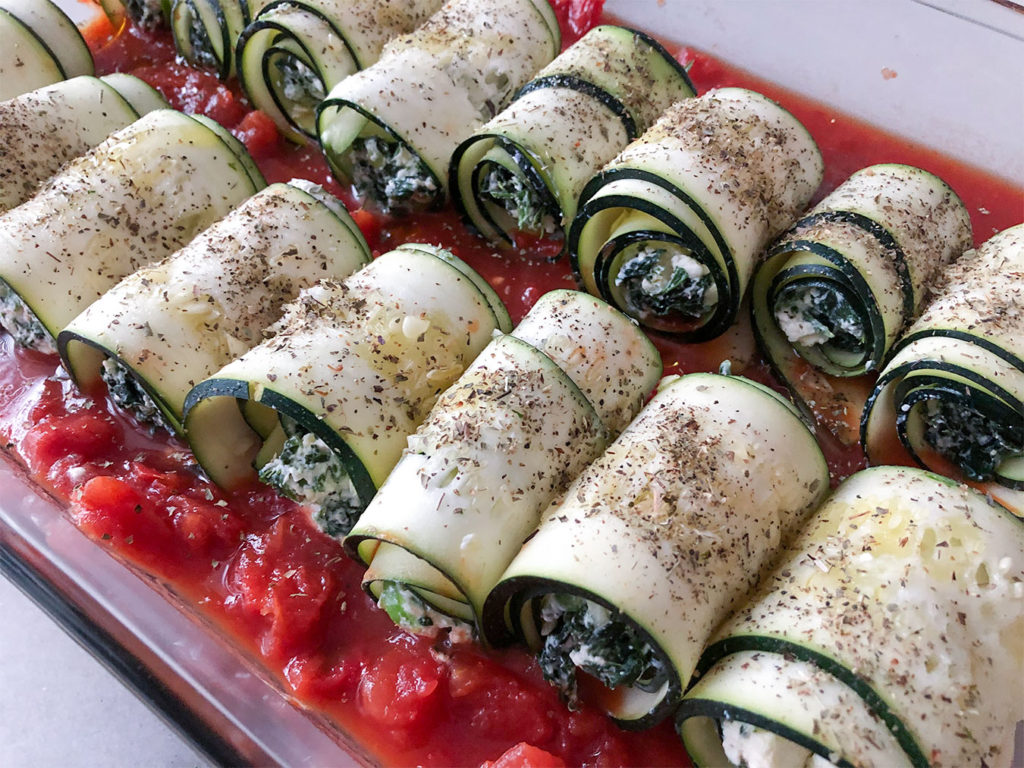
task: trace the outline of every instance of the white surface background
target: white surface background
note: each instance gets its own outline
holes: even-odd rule
[[[1021,76],[1024,17],[983,0],[935,0],[934,4],[979,18],[989,26],[969,25],[910,0],[774,0],[608,0],[608,8],[674,40],[691,42],[764,75],[909,135],[973,159],[1010,178],[1024,179],[1024,144],[1020,133],[1024,120],[1024,80]],[[195,753],[7,581],[0,577],[0,767],[31,768],[91,766],[177,768],[203,764]],[[886,81],[880,76],[883,67],[897,71],[898,77]]]

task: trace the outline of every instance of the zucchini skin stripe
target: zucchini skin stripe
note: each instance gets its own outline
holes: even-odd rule
[[[92,55],[79,29],[56,3],[49,0],[1,0],[0,5],[0,102],[35,89],[77,76],[95,74]]]
[[[599,101],[617,116],[621,122],[629,140],[634,140],[638,135],[638,129],[636,121],[633,115],[623,102],[604,89],[576,75],[564,74],[555,74],[536,78],[525,85],[513,98],[513,102],[525,95],[544,88],[566,88],[583,93]]]
[[[250,6],[247,0],[174,0],[171,9],[171,28],[178,54],[194,67],[209,67],[206,63],[208,57],[213,59],[215,74],[224,81],[235,72],[235,49],[240,35],[251,20]],[[204,32],[198,41],[192,40],[192,27],[199,22]],[[196,51],[193,42],[208,43],[211,49],[204,51]],[[212,14],[212,24],[207,23],[207,14]],[[214,43],[214,35],[219,42],[219,46]]]

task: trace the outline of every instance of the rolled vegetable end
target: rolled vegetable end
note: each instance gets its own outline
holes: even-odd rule
[[[514,245],[518,233],[562,239],[576,211],[576,201],[587,180],[652,123],[658,114],[677,101],[696,94],[684,70],[660,45],[645,35],[625,28],[606,25],[594,28],[556,58],[519,91],[512,104],[481,127],[455,151],[449,171],[449,185],[455,204],[468,223],[489,239]]]
[[[619,429],[635,415],[660,373],[660,360],[653,346],[633,323],[600,300],[575,291],[555,291],[544,295],[511,335],[495,338],[453,387],[444,393],[422,427],[410,438],[408,449],[345,542],[348,553],[368,566],[363,585],[395,620],[411,632],[431,635],[452,626],[461,638],[479,633],[484,600],[554,497],[605,447],[610,429]]]
[[[173,0],[170,13],[170,24],[178,54],[193,67],[212,70],[223,80],[235,73],[235,49],[242,32],[251,20],[249,3],[244,0]]]
[[[679,701],[707,638],[725,613],[737,605],[754,585],[758,568],[770,561],[786,536],[828,491],[828,471],[819,448],[793,408],[770,390],[741,378],[695,374],[667,381],[620,437],[571,484],[559,503],[550,508],[487,599],[484,610],[485,628],[493,639],[519,634],[539,656],[545,676],[574,703],[581,671],[603,682],[597,703],[625,727],[645,728],[669,714]]]
[[[587,291],[601,296],[648,327],[696,340],[714,338],[732,324],[762,248],[795,220],[821,181],[823,168],[820,152],[808,132],[794,117],[761,94],[728,87],[674,104],[648,131],[619,154],[585,185],[569,235],[568,247],[578,280]],[[765,153],[757,147],[770,143],[779,150]]]
[[[869,459],[874,463],[889,461],[914,464],[958,477],[991,492],[1020,515],[1024,492],[1024,319],[1020,309],[1024,286],[1024,224],[1001,232],[953,264],[929,306],[897,344],[868,401],[862,423],[862,436]]]
[[[1024,598],[1024,527],[1005,510],[968,488],[915,468],[877,467],[857,473],[840,486],[795,539],[753,598],[715,633],[700,661],[698,682],[685,694],[676,723],[697,765],[743,764],[735,758],[772,751],[805,755],[798,764],[946,766],[997,764],[1011,759],[1014,724],[1023,716],[1019,697],[1004,681],[1020,679],[1024,666],[1021,603]]]
[[[0,102],[60,81],[82,75],[91,75],[95,72],[92,56],[78,28],[57,4],[48,0],[1,0],[0,5]]]

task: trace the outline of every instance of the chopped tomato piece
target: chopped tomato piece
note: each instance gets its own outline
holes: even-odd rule
[[[488,761],[482,764],[480,768],[565,768],[566,764],[562,759],[557,756],[524,742],[521,742],[509,749],[495,761]]]
[[[275,154],[281,139],[276,125],[267,113],[257,110],[246,113],[241,121],[233,131],[234,135],[244,143],[251,156],[257,160]]]

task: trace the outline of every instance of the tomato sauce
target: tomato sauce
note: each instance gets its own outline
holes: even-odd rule
[[[493,759],[496,765],[687,765],[687,759],[669,722],[642,734],[622,732],[590,705],[569,713],[525,651],[492,651],[415,638],[399,631],[360,589],[361,569],[345,557],[338,542],[318,532],[298,506],[260,485],[227,494],[203,479],[185,444],[164,434],[153,436],[99,397],[79,394],[52,357],[16,348],[8,337],[0,335],[0,432],[9,451],[22,460],[35,480],[65,503],[79,528],[115,555],[164,580],[253,655],[302,703],[325,713],[387,765],[477,765]],[[157,87],[175,108],[211,115],[245,142],[270,183],[299,176],[321,183],[347,203],[376,255],[408,240],[441,243],[475,267],[497,290],[517,322],[547,289],[575,286],[565,259],[558,259],[558,244],[526,241],[501,254],[465,229],[451,209],[415,217],[387,220],[357,207],[351,193],[333,180],[317,148],[288,145],[266,115],[251,111],[237,85],[176,63],[170,38],[129,26],[116,32],[99,20],[87,31],[99,72],[130,71]],[[969,205],[978,241],[1018,221],[1021,189],[826,108],[689,48],[678,51],[700,93],[717,85],[743,85],[777,98],[807,126],[823,149],[827,172],[819,199],[859,167],[893,160],[918,165],[944,177]],[[668,374],[715,369],[728,358],[734,370],[775,385],[756,353],[745,312],[737,327],[715,341],[693,346],[655,335]],[[600,12],[600,0],[577,0],[557,5],[568,43],[586,31]],[[860,448],[846,448],[822,435],[835,480],[864,465]]]

